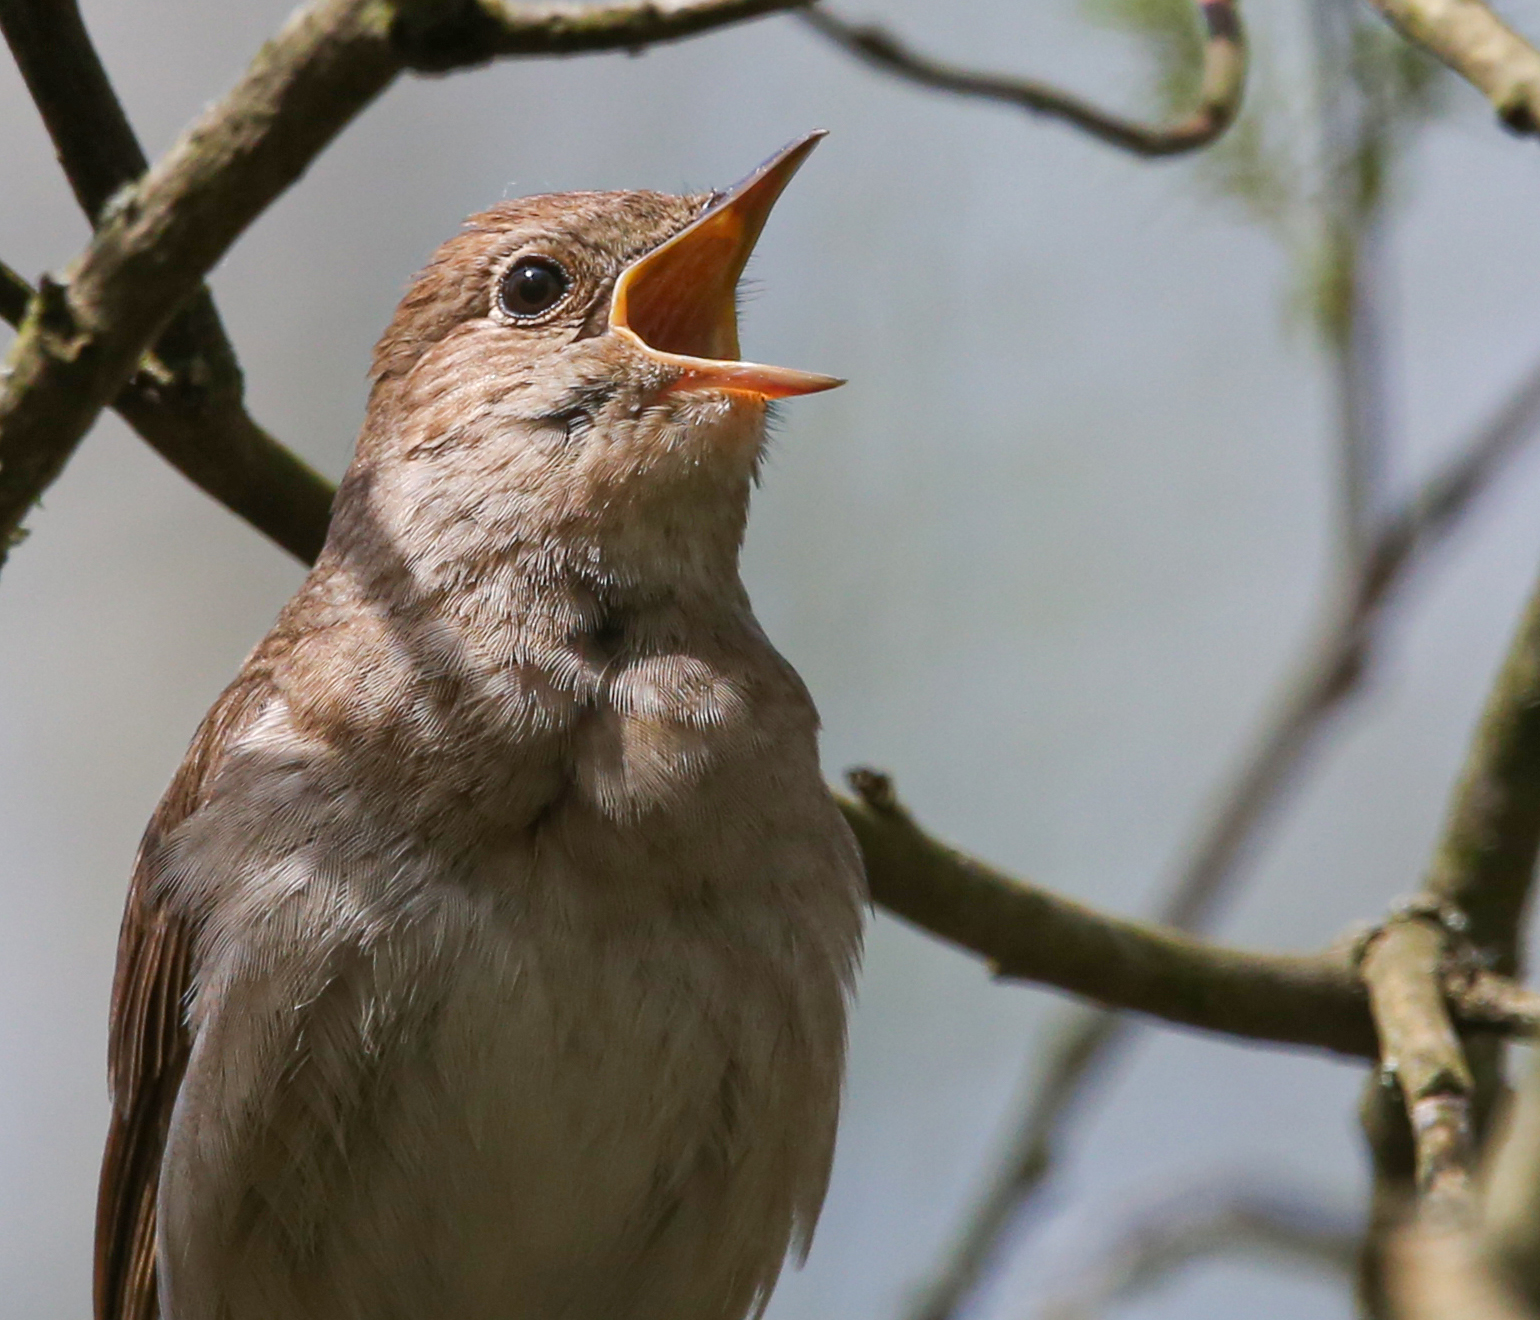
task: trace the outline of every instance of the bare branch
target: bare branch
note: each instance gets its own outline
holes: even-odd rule
[[[391,34],[408,67],[419,71],[438,72],[467,67],[510,56],[562,56],[614,50],[638,51],[648,46],[685,39],[733,24],[805,7],[813,0],[612,0],[608,3],[523,3],[518,0],[407,1],[396,5],[397,16]]]
[[[188,382],[153,359],[123,386],[111,406],[153,448],[199,488],[304,562],[313,562],[324,542],[334,490],[331,483],[268,434],[246,413],[239,393],[209,387],[209,381]],[[22,324],[33,290],[17,273],[0,262],[0,318],[14,326]]]
[[[1471,1111],[1475,1080],[1445,1003],[1443,983],[1446,932],[1437,920],[1410,912],[1386,923],[1368,943],[1361,965],[1381,1043],[1381,1066],[1396,1077],[1404,1099],[1415,1143],[1417,1188],[1426,1213],[1454,1226],[1470,1223],[1473,1213],[1472,1177],[1475,1151]]]
[[[1506,1133],[1485,1175],[1480,1220],[1478,1224],[1442,1224],[1421,1219],[1406,1224],[1390,1237],[1386,1253],[1389,1308],[1398,1320],[1535,1320],[1540,1314],[1540,1074],[1533,1071],[1516,1098],[1506,1125]]]
[[[82,210],[95,222],[116,190],[143,174],[148,163],[86,31],[75,0],[0,0],[0,27],[54,143],[58,156]]]
[[[200,287],[157,340],[153,366],[136,374],[120,392],[113,405],[148,443],[198,486],[301,559],[313,559],[323,543],[333,493],[329,483],[260,428],[244,410],[244,377],[207,289]],[[0,24],[53,140],[62,165],[83,210],[95,223],[115,193],[144,173],[146,159],[86,31],[74,0],[0,0]],[[19,277],[11,299],[5,319],[18,326],[31,289]]]
[[[1530,1019],[1540,1022],[1540,994],[1505,977],[1483,969],[1457,966],[1445,969],[1446,987],[1459,1004],[1462,1021],[1473,1024],[1484,1022],[1509,1022],[1519,1019]]]
[[[1240,950],[1207,942],[1179,932],[1105,914],[1021,881],[955,851],[925,834],[896,799],[886,777],[865,769],[851,774],[859,800],[840,804],[862,849],[873,899],[903,919],[987,959],[997,975],[1041,983],[1106,1004],[1183,1025],[1253,1040],[1319,1049],[1364,1058],[1376,1057],[1376,1046],[1366,993],[1347,952],[1286,955]],[[1533,1033],[1540,1022],[1517,1016],[1502,1023],[1505,1029]],[[1483,1001],[1483,1024],[1490,1024],[1495,1004]]]
[[[1540,51],[1500,20],[1482,0],[1369,0],[1407,39],[1427,50],[1486,95],[1502,122],[1518,134],[1540,133]]]
[[[1200,7],[1206,31],[1202,76],[1195,109],[1174,124],[1152,127],[1105,111],[1080,98],[1044,83],[963,69],[918,53],[881,27],[851,24],[820,4],[803,10],[802,18],[820,34],[881,71],[938,90],[1015,105],[1031,113],[1059,119],[1111,145],[1144,157],[1172,156],[1198,149],[1217,139],[1238,113],[1244,90],[1247,63],[1243,28],[1233,0],[1201,0]]]
[[[204,114],[134,187],[118,193],[62,290],[44,284],[35,317],[26,319],[12,348],[0,401],[0,552],[14,538],[27,511],[63,466],[96,416],[133,373],[142,353],[246,226],[297,178],[341,128],[406,68],[442,70],[480,62],[501,54],[562,54],[663,42],[795,6],[802,0],[651,0],[595,6],[530,6],[449,0],[312,0],[267,43],[233,91]]]
[[[13,326],[19,325],[25,313],[33,293],[30,284],[4,262],[0,262],[0,318]]]
[[[1329,1207],[1283,1191],[1243,1184],[1169,1198],[1127,1222],[1076,1284],[1042,1307],[1042,1320],[1097,1320],[1117,1303],[1142,1294],[1188,1264],[1219,1255],[1258,1254],[1288,1259],[1346,1277],[1352,1272],[1358,1244],[1357,1225]]]

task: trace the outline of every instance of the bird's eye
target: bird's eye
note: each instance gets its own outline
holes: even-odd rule
[[[562,267],[549,258],[532,257],[519,260],[508,271],[500,285],[500,301],[502,308],[508,315],[518,318],[528,318],[542,314],[556,305],[568,291],[570,281]]]

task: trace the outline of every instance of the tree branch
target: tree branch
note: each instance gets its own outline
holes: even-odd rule
[[[1044,83],[968,70],[941,62],[913,50],[881,27],[851,24],[820,4],[803,10],[802,17],[816,32],[882,72],[937,90],[1015,105],[1031,113],[1059,119],[1115,147],[1149,158],[1187,153],[1214,141],[1232,122],[1239,109],[1244,89],[1247,63],[1243,28],[1233,0],[1200,0],[1205,30],[1202,76],[1195,109],[1173,124],[1151,127],[1105,111],[1080,98]]]
[[[1427,1214],[1440,1216],[1449,1224],[1468,1224],[1473,1215],[1472,1173],[1475,1149],[1471,1111],[1475,1080],[1446,1006],[1443,984],[1446,932],[1435,918],[1409,913],[1387,922],[1368,943],[1361,965],[1380,1042],[1381,1067],[1395,1076],[1405,1102],[1415,1145],[1417,1189]]]
[[[136,185],[117,194],[63,288],[43,284],[35,315],[25,319],[12,349],[0,402],[0,555],[36,499],[57,475],[98,413],[122,389],[143,353],[244,228],[296,179],[339,130],[405,69],[449,70],[508,54],[562,54],[601,49],[631,49],[794,7],[803,0],[647,0],[596,6],[522,6],[482,0],[312,0],[267,43],[233,91],[198,119]]]
[[[198,486],[301,559],[312,560],[323,544],[333,491],[326,480],[261,429],[244,410],[244,378],[207,288],[200,287],[157,340],[153,367],[138,372],[119,393],[113,405],[151,446]],[[115,193],[141,176],[148,164],[80,17],[75,0],[0,0],[0,25],[47,128],[79,204],[95,224]],[[9,283],[16,285],[0,314],[13,325],[20,325],[31,289],[13,273]]]
[[[148,163],[86,31],[75,0],[0,0],[0,27],[52,139],[61,164],[82,209],[94,223],[114,193],[144,173]]]
[[[1540,133],[1540,52],[1493,13],[1484,0],[1369,0],[1407,38],[1431,53],[1486,95],[1502,122],[1518,134]]]
[[[134,374],[115,397],[111,406],[146,442],[203,491],[304,562],[313,562],[324,542],[334,490],[331,483],[264,431],[246,412],[239,394],[186,382],[156,360]],[[34,290],[12,270],[0,262],[0,318],[14,326],[22,324]]]
[[[895,914],[938,937],[984,957],[997,975],[1045,984],[1116,1008],[1137,1012],[1176,1024],[1253,1040],[1318,1049],[1372,1059],[1377,1047],[1366,993],[1348,954],[1285,955],[1239,950],[1204,941],[1176,931],[1105,914],[1013,878],[944,845],[925,834],[896,799],[887,777],[865,769],[850,776],[859,800],[840,803],[863,852],[873,899]],[[1532,1017],[1510,1017],[1502,1027],[1532,1034],[1540,1024]],[[1496,1006],[1488,998],[1482,1004],[1482,1023],[1489,1026]]]

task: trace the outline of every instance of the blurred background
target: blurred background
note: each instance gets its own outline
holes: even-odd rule
[[[725,186],[789,138],[820,125],[832,133],[781,203],[758,251],[744,327],[745,355],[849,376],[845,389],[787,406],[752,519],[745,573],[766,630],[806,677],[823,712],[828,774],[862,762],[888,769],[922,822],[970,851],[1078,898],[1133,912],[1153,904],[1313,627],[1331,567],[1337,457],[1332,372],[1300,297],[1300,256],[1192,161],[1144,163],[1019,112],[915,90],[857,66],[794,19],[781,17],[640,56],[507,63],[447,79],[405,79],[365,114],[235,248],[212,279],[261,421],[333,478],[345,467],[363,408],[367,354],[407,278],[465,214],[506,196],[570,188]],[[7,1314],[37,1320],[86,1317],[95,1174],[105,1122],[104,1030],[117,924],[137,836],[203,712],[302,576],[298,565],[196,491],[117,422],[104,418],[52,491],[0,580],[0,1281]],[[1540,458],[1523,455],[1435,557],[1391,621],[1383,663],[1258,849],[1221,926],[1227,938],[1274,948],[1315,947],[1415,886],[1479,701],[1540,559]],[[782,1278],[771,1320],[895,1320],[941,1259],[1008,1134],[1053,997],[991,980],[977,962],[880,915],[871,925],[835,1179],[810,1261]],[[1024,1320],[1076,1280],[1141,1206],[1237,1179],[1355,1213],[1366,1183],[1354,1118],[1359,1068],[1159,1029],[1145,1032],[1105,1079],[1039,1214],[969,1313]],[[1450,453],[1540,355],[1540,153],[1500,132],[1474,91],[1451,84],[1442,113],[1407,146],[1380,254],[1388,495],[1403,493]],[[288,10],[287,0],[85,0],[87,22],[152,157],[235,76]],[[933,51],[966,63],[1050,77],[1122,107],[1141,107],[1150,53],[1072,2],[848,0]],[[88,237],[17,75],[0,59],[0,257],[29,276],[64,264]],[[1118,1313],[1150,1319],[1349,1315],[1345,1285],[1254,1259],[1224,1259],[1188,1268]],[[1248,14],[1284,117],[1302,49],[1296,14]],[[1540,31],[1540,3],[1508,6],[1519,25]]]

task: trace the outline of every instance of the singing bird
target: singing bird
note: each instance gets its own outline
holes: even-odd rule
[[[738,1320],[763,1304],[788,1253],[807,1249],[829,1174],[842,1072],[846,1012],[866,901],[859,854],[819,771],[816,713],[804,685],[757,625],[737,570],[750,492],[762,456],[767,400],[831,388],[835,378],[739,360],[734,290],[771,205],[820,134],[792,145],[727,194],[583,193],[511,201],[471,218],[412,283],[375,353],[368,413],[318,564],[204,721],[141,843],[122,932],[111,1022],[112,1115],[98,1209],[97,1320]]]

